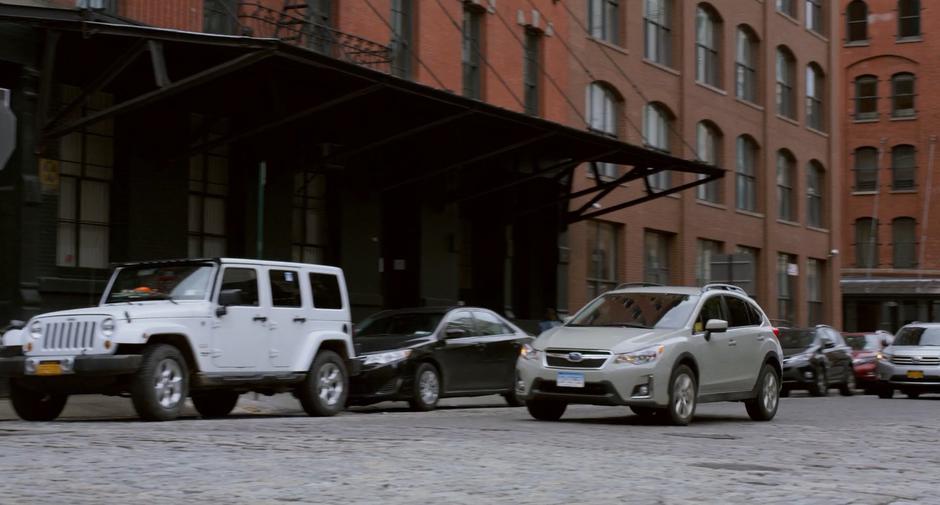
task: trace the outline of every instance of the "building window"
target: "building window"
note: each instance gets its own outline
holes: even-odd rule
[[[914,268],[917,266],[916,257],[916,245],[915,232],[916,224],[914,219],[909,217],[898,217],[893,220],[892,227],[893,265],[894,268]]]
[[[464,5],[462,58],[463,74],[463,95],[475,99],[481,99],[482,94],[481,57],[482,45],[481,28],[483,16],[483,11],[468,3]]]
[[[858,77],[855,81],[855,120],[866,120],[873,119],[878,117],[878,82],[877,77],[869,75]]]
[[[877,219],[867,218],[858,218],[855,222],[855,240],[856,266],[860,268],[877,268],[879,261],[877,237],[878,233],[878,223]]]
[[[863,42],[868,40],[867,33],[868,10],[867,5],[863,0],[853,0],[847,7],[846,13],[847,25],[847,42]]]
[[[791,52],[786,48],[781,46],[777,49],[776,60],[776,73],[777,77],[776,90],[776,105],[778,114],[791,119],[795,118],[795,89],[794,85],[795,77],[795,60]]]
[[[825,84],[825,77],[821,69],[814,63],[807,66],[806,77],[806,118],[807,126],[818,131],[825,131],[824,117],[825,111],[823,100],[826,87]]]
[[[703,121],[698,123],[697,128],[697,153],[700,160],[711,165],[717,166],[720,164],[719,155],[721,151],[721,134],[717,127],[709,122]],[[697,186],[697,198],[706,201],[714,203],[720,203],[721,199],[720,191],[721,187],[720,180],[716,180]],[[703,175],[698,175],[699,179],[705,178]]]
[[[644,17],[645,59],[666,66],[672,66],[672,35],[671,30],[672,0],[644,0],[645,8]]]
[[[776,0],[776,10],[789,16],[796,19],[796,0]]]
[[[916,151],[913,145],[899,145],[892,148],[892,189],[897,190],[906,190],[913,189],[915,185]]]
[[[737,138],[736,147],[736,208],[742,210],[753,212],[757,210],[757,174],[756,170],[757,154],[757,144],[748,136],[741,136]]]
[[[807,260],[807,270],[806,274],[807,286],[808,324],[812,327],[822,323],[823,318],[823,293],[824,289],[823,285],[825,266],[825,262],[821,260],[811,258]]]
[[[391,39],[392,58],[391,67],[393,75],[407,79],[412,78],[413,42],[413,5],[412,0],[391,0],[391,17],[390,21],[392,29]]]
[[[821,228],[824,226],[824,216],[823,199],[824,191],[825,171],[821,164],[814,159],[807,165],[807,225],[812,227]]]
[[[614,44],[619,44],[618,26],[619,22],[619,0],[588,0],[589,22],[589,30],[592,37]]]
[[[758,291],[759,277],[758,261],[761,249],[738,245],[736,249],[735,254],[743,256],[742,260],[746,265],[750,265],[746,269],[752,278],[750,279],[745,278],[739,279],[735,277],[734,282],[744,288],[752,298],[756,300]]]
[[[616,287],[619,282],[618,267],[618,230],[616,225],[600,221],[589,221],[588,226],[588,251],[590,251],[590,260],[588,264],[587,280],[588,296],[592,298]]]
[[[778,254],[777,273],[777,280],[778,318],[791,324],[795,324],[795,315],[794,311],[795,305],[795,282],[798,272],[795,256],[784,253]]]
[[[647,282],[667,285],[671,283],[670,266],[670,245],[671,237],[669,234],[646,230],[644,237],[644,269],[645,273],[643,281]]]
[[[223,34],[227,35],[236,34],[238,26],[238,0],[204,0],[203,5],[204,9],[203,14],[203,31],[207,33]]]
[[[312,263],[323,263],[325,259],[325,247],[327,242],[326,215],[326,198],[325,176],[308,171],[300,171],[295,173],[294,178],[292,212],[292,260],[297,262]]]
[[[114,145],[113,119],[108,118],[62,137],[58,145],[59,177],[59,191],[56,252],[56,265],[65,267],[107,268],[109,263],[110,218],[110,190],[113,171]],[[110,107],[114,101],[110,94],[96,93],[90,97],[83,109],[83,116]],[[70,86],[61,86],[62,103],[70,102],[79,96],[80,89]]]
[[[189,161],[188,251],[189,257],[217,257],[224,256],[227,250],[226,223],[229,171],[228,146],[224,144],[201,153],[194,154]],[[193,144],[200,144],[213,141],[222,137],[225,132],[225,123],[221,121],[214,121],[204,116],[194,114],[191,118],[192,131],[197,139]]]
[[[825,34],[825,20],[823,8],[823,0],[805,0],[805,25],[807,29],[819,34]]]
[[[878,152],[876,148],[872,147],[862,147],[856,149],[854,154],[855,160],[854,164],[855,178],[855,191],[873,191],[877,190],[878,182]]]
[[[697,246],[696,281],[698,286],[703,286],[713,281],[712,270],[712,263],[715,257],[722,254],[723,244],[722,242],[704,239],[697,239]]]
[[[911,117],[916,115],[914,100],[915,100],[915,75],[908,73],[900,73],[892,76],[892,117]]]
[[[746,100],[753,103],[757,103],[757,55],[759,54],[757,38],[749,28],[745,27],[739,27],[737,33],[737,45],[735,69],[736,75],[736,96],[741,99]]]
[[[721,23],[719,17],[710,9],[701,5],[697,8],[696,21],[696,79],[700,82],[716,87],[720,87],[720,71],[721,67],[719,51]]]
[[[786,220],[791,222],[796,220],[795,190],[794,185],[796,178],[795,176],[796,164],[792,154],[788,151],[782,150],[777,153],[777,166],[776,171],[777,189],[778,211],[778,219]]]
[[[644,109],[644,134],[646,146],[666,153],[670,152],[670,137],[672,114],[666,107],[658,103],[650,103]],[[660,171],[648,177],[651,188],[659,190],[670,188],[670,173],[666,171]]]
[[[617,139],[619,128],[617,119],[618,115],[618,98],[614,91],[608,86],[594,81],[587,87],[587,111],[588,129],[594,132],[602,134]],[[611,163],[597,162],[596,166],[599,174],[606,177],[617,177],[619,173],[617,165]]]
[[[541,33],[531,28],[526,28],[525,33],[524,63],[523,72],[525,113],[531,115],[538,115],[540,110],[540,57]]]
[[[920,20],[920,0],[898,0],[898,37],[899,39],[920,37],[921,33]]]

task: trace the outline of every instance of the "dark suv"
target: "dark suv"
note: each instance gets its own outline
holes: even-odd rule
[[[828,326],[821,325],[814,328],[780,328],[779,339],[784,354],[782,395],[787,395],[791,389],[807,389],[812,396],[826,396],[830,387],[838,387],[842,395],[848,396],[852,395],[856,385],[852,361],[852,349],[847,345],[839,332]]]

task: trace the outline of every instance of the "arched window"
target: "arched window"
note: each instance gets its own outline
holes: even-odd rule
[[[618,118],[618,105],[621,100],[614,90],[604,83],[594,82],[588,86],[586,96],[586,105],[588,126],[589,130],[614,138],[618,136],[619,129]],[[599,163],[597,165],[599,175],[609,177],[615,177],[619,175],[617,165],[610,163]]]
[[[619,44],[619,8],[620,0],[588,0],[588,8],[589,30],[592,37],[614,44]]]
[[[737,138],[736,147],[736,208],[742,210],[753,212],[757,210],[757,174],[758,146],[751,136],[743,135]]]
[[[897,145],[892,148],[892,189],[897,190],[902,190],[913,189],[915,185],[916,152],[913,145]]]
[[[862,0],[854,0],[848,4],[846,11],[847,27],[847,42],[863,42],[868,40],[867,29],[867,23],[868,11],[867,4]]]
[[[812,63],[807,66],[806,75],[806,122],[809,127],[819,131],[824,131],[825,126],[824,121],[825,107],[824,109],[825,76],[821,68],[816,63]]]
[[[650,103],[645,107],[644,116],[644,136],[648,147],[667,153],[670,151],[670,139],[671,123],[674,117],[672,113],[663,105],[659,103]],[[665,189],[670,187],[670,179],[668,171],[661,171],[649,177],[650,184],[653,189]]]
[[[779,219],[787,221],[796,221],[796,178],[795,174],[796,170],[796,162],[791,152],[784,149],[777,152],[776,176],[777,184],[778,216]]]
[[[877,268],[879,263],[878,256],[878,244],[877,240],[878,230],[878,223],[877,219],[867,218],[860,218],[855,220],[855,244],[856,266],[860,268]]]
[[[719,50],[720,42],[721,22],[719,16],[710,7],[700,4],[697,9],[696,18],[696,79],[700,82],[716,87],[720,87],[720,71],[721,67]]]
[[[916,223],[914,219],[910,217],[897,217],[892,222],[893,268],[913,268],[917,266],[916,249],[916,237],[915,235]]]
[[[898,11],[898,39],[913,38],[921,37],[920,16],[920,0],[899,0],[897,9]]]
[[[878,152],[876,148],[872,147],[861,147],[856,149],[854,153],[855,191],[876,191],[878,182]]]
[[[707,121],[702,121],[698,123],[696,131],[697,149],[698,156],[700,160],[712,165],[719,165],[720,152],[721,148],[721,134],[717,127],[712,123]],[[721,201],[720,180],[710,182],[697,186],[697,198],[708,202],[717,203]],[[701,174],[699,178],[705,178]]]
[[[759,42],[753,31],[745,25],[738,26],[736,41],[736,58],[735,62],[736,96],[741,99],[756,103],[758,86],[757,79],[757,57],[759,53]]]
[[[911,117],[916,115],[915,104],[915,76],[910,73],[899,73],[892,76],[892,117]]]
[[[813,227],[820,228],[824,227],[824,206],[823,208],[824,197],[825,171],[822,165],[816,160],[811,160],[807,167],[807,225]]]
[[[777,113],[784,117],[791,118],[795,118],[795,59],[791,51],[783,46],[777,48],[776,63],[776,74],[777,78],[776,91],[776,99]]]
[[[671,31],[672,21],[672,0],[644,0],[644,42],[646,59],[665,66],[672,66],[672,35]]]
[[[857,121],[874,119],[878,117],[878,81],[877,77],[870,75],[864,75],[855,79],[855,110],[854,119]]]

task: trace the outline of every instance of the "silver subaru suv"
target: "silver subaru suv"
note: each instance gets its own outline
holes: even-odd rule
[[[775,417],[779,400],[782,352],[773,328],[763,310],[740,287],[712,283],[702,288],[650,286],[628,286],[605,293],[589,303],[563,325],[544,332],[532,344],[524,346],[517,364],[517,396],[525,402],[530,414],[538,420],[558,420],[570,404],[625,405],[640,417],[655,417],[676,425],[686,425],[692,420],[698,402],[743,401],[751,419],[767,421]]]
[[[877,356],[877,372],[879,379],[879,398],[892,398],[895,390],[899,390],[910,398],[917,398],[922,393],[940,393],[940,323],[912,323],[901,328],[896,335],[891,345],[882,350]]]

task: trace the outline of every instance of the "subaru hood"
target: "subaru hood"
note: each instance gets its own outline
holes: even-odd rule
[[[616,353],[623,352],[629,352],[661,342],[672,336],[683,331],[682,329],[652,329],[621,327],[584,327],[562,326],[550,330],[542,334],[535,342],[536,348],[545,349],[608,350]]]

